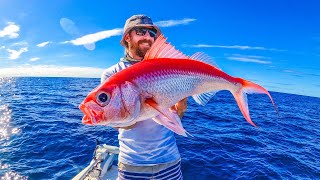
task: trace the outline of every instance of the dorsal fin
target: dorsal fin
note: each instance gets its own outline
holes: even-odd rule
[[[215,62],[211,57],[206,54],[202,52],[196,52],[196,53],[189,57],[189,58],[193,60],[197,60],[203,62],[207,64],[209,64],[215,67],[220,70],[222,69],[218,67],[217,63],[215,63]]]
[[[165,39],[163,35],[160,35],[156,40],[149,50],[146,54],[144,58],[144,60],[159,58],[166,58],[185,59],[189,59],[188,56],[185,55],[178,50],[174,49],[176,48],[170,44],[171,43],[166,42],[166,37]]]

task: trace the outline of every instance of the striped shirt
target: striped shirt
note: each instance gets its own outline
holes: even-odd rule
[[[183,178],[181,170],[181,161],[178,161],[178,162],[158,172],[152,173],[134,172],[126,171],[118,169],[118,180],[128,180],[126,179],[135,180],[182,180]]]

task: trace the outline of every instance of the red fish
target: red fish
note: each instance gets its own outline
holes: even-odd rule
[[[97,125],[105,125],[115,127],[124,127],[129,126],[137,122],[152,118],[158,123],[181,135],[186,136],[186,132],[181,123],[179,116],[173,111],[169,109],[179,101],[192,95],[198,104],[205,105],[216,92],[222,90],[229,90],[233,95],[244,117],[251,125],[256,126],[252,121],[249,114],[246,93],[262,93],[268,95],[277,112],[278,112],[271,96],[267,90],[260,86],[252,82],[243,79],[230,76],[216,67],[207,63],[209,57],[201,53],[197,53],[190,57],[186,56],[169,44],[163,36],[159,36],[146,55],[144,60],[129,67],[115,74],[92,91],[79,106],[81,110],[85,115],[82,121],[84,124]]]

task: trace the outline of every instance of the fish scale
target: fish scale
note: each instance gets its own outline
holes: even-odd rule
[[[136,80],[135,84],[137,84],[139,88],[153,95],[157,95],[161,97],[165,100],[170,100],[170,101],[169,105],[173,105],[179,100],[183,98],[185,96],[179,96],[179,94],[183,93],[188,95],[192,95],[192,90],[199,84],[200,84],[201,79],[205,79],[194,75],[193,73],[179,73],[178,71],[170,70],[166,70],[168,71],[163,70],[162,72],[148,75],[143,77]]]

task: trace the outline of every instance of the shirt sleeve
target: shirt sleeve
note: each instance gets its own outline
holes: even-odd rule
[[[130,63],[126,63],[120,60],[120,62],[110,67],[103,72],[101,76],[101,83],[103,83],[104,82],[114,74],[124,69],[129,66],[130,66]]]
[[[101,83],[102,83],[112,76],[112,75],[116,73],[115,69],[113,68],[115,67],[111,67],[107,69],[102,73],[101,78]]]

